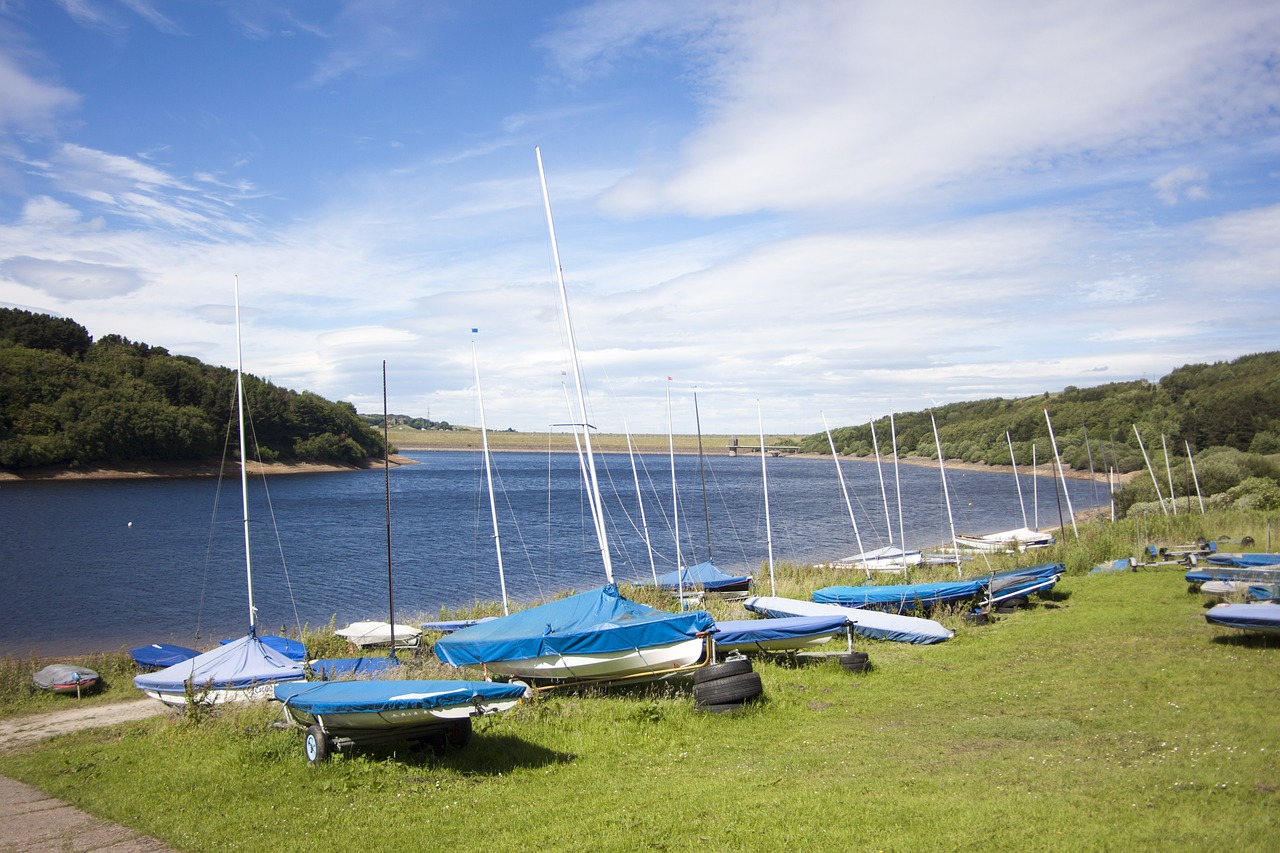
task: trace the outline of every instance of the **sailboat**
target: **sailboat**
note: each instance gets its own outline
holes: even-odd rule
[[[584,449],[584,474],[606,582],[605,586],[452,632],[435,643],[435,654],[445,663],[482,669],[487,675],[560,684],[665,677],[706,663],[710,657],[710,634],[714,625],[710,614],[700,609],[673,614],[624,598],[614,583],[602,501],[591,444],[591,428],[587,421],[586,397],[540,151],[535,148],[562,311],[574,373]]]
[[[304,681],[305,672],[302,664],[265,643],[257,634],[253,588],[248,501],[243,372],[237,279],[235,309],[237,358],[236,385],[246,578],[248,597],[249,627],[245,636],[157,671],[138,675],[134,680],[135,686],[149,696],[176,707],[184,707],[193,702],[209,704],[270,698],[276,683]]]

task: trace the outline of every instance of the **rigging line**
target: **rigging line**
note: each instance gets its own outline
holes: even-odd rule
[[[541,583],[535,567],[519,521],[510,497],[505,485],[500,468],[495,465],[494,474],[497,479],[500,491],[510,519],[511,525],[514,529],[520,549],[541,596]]]
[[[742,537],[739,533],[725,497],[725,491],[720,482],[712,463],[709,459],[706,466],[711,473],[712,482],[726,518],[728,527],[738,547],[743,564],[747,565],[749,560]]]
[[[224,446],[216,486],[212,513],[206,545],[203,574],[201,582],[194,639],[196,645],[198,645],[201,633],[204,603],[214,544],[214,534],[216,527],[221,494],[231,443],[231,429],[234,417],[235,396],[234,392],[229,402],[227,426],[224,436]]]

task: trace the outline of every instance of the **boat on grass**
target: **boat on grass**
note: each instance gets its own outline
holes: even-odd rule
[[[1272,635],[1280,635],[1280,603],[1269,601],[1260,602],[1219,604],[1206,611],[1204,615],[1207,622],[1212,625],[1236,629],[1250,633],[1258,633]]]
[[[399,660],[392,656],[378,657],[360,657],[316,659],[306,663],[311,677],[307,680],[331,681],[340,679],[377,678],[393,674],[399,666]]]
[[[390,647],[393,641],[396,649],[414,649],[418,647],[421,628],[381,621],[358,621],[335,631],[336,635],[346,640],[354,646],[361,649],[371,647]]]
[[[717,621],[713,629],[716,654],[738,652],[744,654],[797,652],[821,647],[838,637],[848,637],[849,631],[848,617],[844,613],[828,615]]]
[[[775,596],[752,596],[742,603],[747,610],[772,618],[804,616],[843,616],[854,633],[867,638],[917,644],[933,644],[951,639],[955,633],[934,620],[867,609],[854,609],[835,604],[827,604]]]
[[[751,575],[730,575],[708,561],[657,576],[657,587],[670,591],[684,590],[694,592],[723,593],[746,592],[750,590],[753,579]]]
[[[1066,569],[1062,563],[1048,563],[1026,568],[1010,570],[958,581],[889,585],[835,586],[818,589],[813,594],[814,602],[854,608],[874,609],[901,614],[919,610],[923,611],[939,605],[981,598],[985,605],[993,605],[1009,599],[1020,598],[1052,588]]]
[[[238,418],[239,456],[243,517],[245,570],[248,595],[249,628],[245,636],[225,643],[217,648],[154,672],[137,675],[134,680],[135,686],[149,696],[176,707],[184,707],[193,702],[204,704],[270,698],[272,689],[276,683],[305,680],[305,672],[301,662],[274,648],[256,634],[257,609],[254,605],[248,503],[246,440],[243,371],[240,359],[240,325],[237,281],[235,306],[237,351],[236,396]]]
[[[711,615],[702,609],[673,614],[624,598],[613,583],[595,589],[457,630],[437,640],[433,648],[440,661],[454,666],[479,668],[492,677],[567,683],[667,676],[703,664],[707,659],[709,637],[715,625]]]
[[[62,664],[51,664],[34,673],[32,677],[33,684],[39,689],[58,694],[73,694],[79,697],[84,693],[93,689],[98,685],[100,678],[96,671],[87,667]]]
[[[471,737],[472,717],[506,710],[520,702],[525,690],[521,685],[459,680],[367,680],[315,682],[276,685],[273,697],[282,703],[286,720],[306,730],[304,748],[309,761],[323,761],[334,750],[401,740],[418,740],[464,747]]]
[[[958,533],[955,540],[959,548],[989,553],[1002,552],[1021,552],[1029,549],[1047,547],[1055,543],[1054,537],[1050,534],[1024,527],[977,536]]]
[[[1280,554],[1270,553],[1218,553],[1209,555],[1205,559],[1208,563],[1215,566],[1245,568],[1275,566],[1280,566]]]
[[[201,653],[197,650],[166,643],[154,643],[133,649],[129,653],[136,665],[145,670],[161,669],[192,658]]]

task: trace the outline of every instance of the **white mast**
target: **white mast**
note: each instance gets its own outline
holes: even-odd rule
[[[871,578],[871,572],[866,560],[865,554],[854,512],[851,503],[839,459],[839,455],[837,451],[824,413],[821,414],[824,426],[836,467],[843,497],[851,519],[860,558],[863,562],[867,577]]]
[[[771,595],[776,596],[776,589],[774,573],[774,565],[768,495],[767,470],[766,455],[761,412],[759,400],[757,400],[760,447],[760,451],[762,462],[762,479],[765,504],[766,538],[767,539]]]
[[[942,486],[953,545],[953,549],[958,577],[961,573],[961,564],[959,547],[952,515],[952,511],[946,479],[944,460],[935,418],[931,410],[930,415],[938,457]]]
[[[1028,521],[1019,480],[1015,455],[1010,432],[1006,430],[1006,436],[1008,443],[1015,480],[1015,484],[1019,499],[1024,528],[1028,527]]]
[[[1197,474],[1194,464],[1194,459],[1189,444],[1189,440],[1185,444],[1188,459],[1202,515],[1206,513]]]
[[[684,607],[683,586],[684,566],[682,560],[679,529],[679,507],[674,454],[672,414],[670,395],[670,376],[666,388],[666,401],[668,421],[669,454],[671,475],[673,502],[673,522],[678,590],[682,611]]]
[[[473,354],[473,366],[475,378],[482,436],[482,442],[495,547],[504,615],[509,615],[509,609],[502,555],[491,468],[491,459],[485,419],[483,399],[475,340],[472,344]]]
[[[1133,428],[1153,484],[1158,499],[1165,515],[1169,516],[1169,508],[1164,504],[1163,496],[1159,487],[1157,478],[1141,437],[1136,425],[1137,424],[1133,424]]]
[[[1172,475],[1170,459],[1168,449],[1166,436],[1162,432],[1162,446],[1165,459],[1167,476],[1172,505],[1172,513],[1175,517],[1178,513],[1175,490]]]
[[[900,537],[899,542],[899,548],[902,553],[901,560],[904,580],[908,578],[909,571],[907,561],[904,523],[899,469],[898,450],[896,442],[896,427],[893,413],[890,413],[891,435],[894,460],[894,474]]]
[[[1032,447],[1033,494],[1033,500],[1035,527],[1034,529],[1039,533],[1038,498],[1038,479],[1037,446],[1033,440]]]
[[[1048,408],[1045,406],[1044,410],[1059,477],[1062,485],[1063,493],[1066,499],[1068,514],[1071,519],[1074,534],[1078,540],[1078,530],[1074,516],[1066,481],[1065,474],[1061,461],[1059,452],[1054,435]]]
[[[598,481],[590,437],[591,426],[588,422],[583,381],[561,264],[555,234],[551,207],[540,150],[534,147],[537,161],[555,268],[573,366],[580,412],[582,416],[585,451],[593,500],[592,504],[593,516],[607,583],[613,583],[613,574]]]
[[[882,494],[882,498],[889,544],[892,545],[893,541],[892,534],[892,528],[887,500],[887,493],[881,463],[881,459],[876,432],[874,426],[874,419],[870,419],[869,423],[877,465],[877,471]]]
[[[256,636],[256,608],[254,604],[251,560],[249,508],[247,486],[247,467],[244,404],[243,367],[238,289],[238,276],[235,276],[235,311],[237,363],[236,376],[240,465],[242,492],[243,533],[245,546],[246,578],[248,593],[249,623],[249,636]]]

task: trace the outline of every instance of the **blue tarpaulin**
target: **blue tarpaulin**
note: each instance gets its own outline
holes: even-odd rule
[[[443,662],[456,666],[478,665],[500,661],[529,660],[545,656],[600,654],[665,645],[694,638],[714,625],[711,615],[701,609],[678,614],[662,611],[624,598],[613,583],[601,588],[575,595],[453,632],[434,643],[435,653]]]
[[[144,668],[153,669],[164,668],[195,657],[201,653],[197,650],[165,643],[156,643],[133,649],[129,653],[137,665]]]
[[[747,587],[752,579],[746,575],[734,576],[723,571],[710,562],[704,562],[699,564],[658,576],[657,583],[659,587],[672,590],[685,589],[704,589],[710,591],[726,587]]]
[[[393,671],[400,664],[396,658],[388,656],[379,657],[360,657],[312,660],[307,664],[315,677],[321,680],[330,680],[347,677],[354,678],[370,678]]]
[[[458,680],[374,680],[295,683],[278,685],[273,689],[276,699],[307,714],[315,716],[357,713],[376,713],[399,710],[443,708],[473,703],[477,700],[484,702],[519,700],[523,695],[525,687],[517,684]]]
[[[254,635],[247,635],[212,650],[153,673],[139,675],[134,678],[135,686],[142,690],[174,695],[182,694],[189,679],[195,689],[236,690],[273,682],[288,681],[300,681],[305,677],[302,664],[287,657]]]

